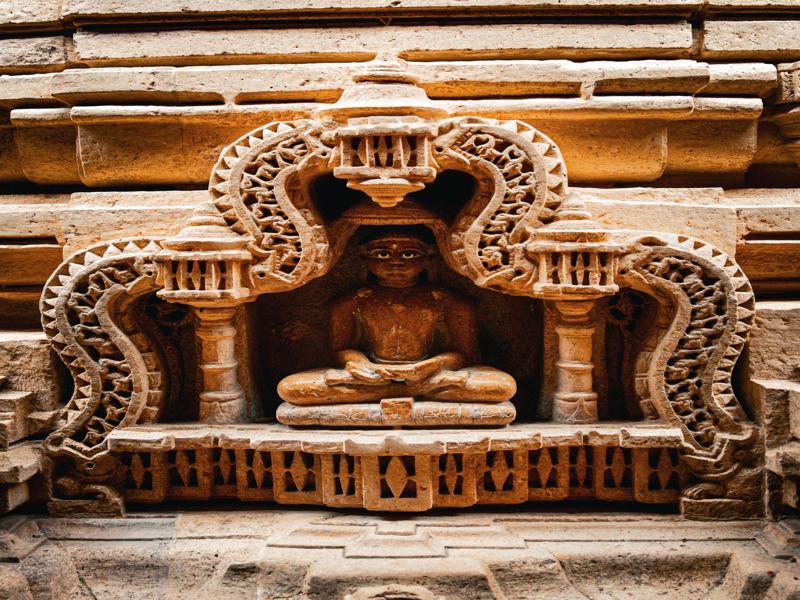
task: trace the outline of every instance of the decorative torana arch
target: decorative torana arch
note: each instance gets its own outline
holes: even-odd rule
[[[334,104],[319,111],[314,119],[270,123],[241,137],[223,150],[210,178],[209,197],[177,236],[165,239],[111,240],[71,255],[50,278],[41,301],[44,329],[75,381],[74,393],[44,447],[51,462],[52,506],[57,512],[79,511],[89,502],[94,510],[121,511],[120,492],[133,499],[156,501],[170,495],[168,477],[203,479],[203,468],[222,474],[208,486],[241,485],[243,476],[257,482],[245,498],[347,505],[392,510],[562,498],[574,493],[570,477],[605,468],[618,487],[600,483],[605,499],[635,499],[651,503],[681,497],[686,514],[709,517],[722,506],[731,517],[758,513],[761,456],[758,430],[748,420],[731,389],[732,370],[746,340],[754,315],[754,297],[748,281],[731,257],[700,240],[669,234],[606,230],[592,222],[579,197],[569,192],[565,164],[555,143],[526,122],[452,116],[430,101],[398,65],[378,63]],[[200,422],[219,427],[246,422],[244,393],[237,381],[233,321],[238,306],[263,294],[291,291],[326,273],[342,254],[348,238],[362,223],[409,221],[397,211],[408,193],[421,189],[443,170],[463,170],[477,180],[477,191],[451,224],[431,214],[418,217],[433,230],[444,262],[478,286],[551,302],[560,323],[559,384],[554,396],[554,422],[585,426],[576,443],[559,442],[547,432],[498,430],[487,447],[487,434],[459,439],[457,451],[447,451],[448,435],[435,447],[388,435],[372,450],[316,451],[309,440],[288,451],[288,442],[238,442],[226,447],[212,429],[211,442],[176,442],[176,433],[149,434],[162,445],[143,453],[123,434],[133,426],[157,423],[167,397],[180,386],[180,359],[168,337],[140,307],[149,294],[193,310],[201,349]],[[661,424],[644,430],[597,433],[597,397],[591,386],[591,360],[572,343],[592,336],[591,310],[598,299],[617,294],[624,287],[652,297],[657,307],[656,321],[635,360],[636,391],[643,415]],[[412,456],[417,468],[407,477],[464,477],[473,490],[458,499],[436,490],[424,504],[403,504],[325,491],[333,478],[386,477],[380,456]],[[312,179],[330,172],[370,196],[372,209],[325,223],[308,189]],[[267,492],[263,473],[269,470],[275,487]],[[630,490],[622,482],[638,464]],[[188,496],[212,497],[211,490]]]

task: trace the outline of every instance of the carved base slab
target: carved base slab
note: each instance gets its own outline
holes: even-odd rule
[[[237,498],[244,501],[274,501],[281,504],[304,504],[351,507],[385,511],[423,511],[435,507],[465,507],[477,504],[515,504],[531,501],[552,501],[577,498],[650,503],[677,503],[685,476],[677,455],[682,440],[680,430],[659,425],[617,424],[570,425],[526,424],[493,429],[301,431],[276,425],[208,426],[144,426],[116,430],[110,434],[110,449],[120,460],[120,491],[129,502],[157,503],[166,500]]]
[[[343,404],[328,406],[298,406],[287,403],[280,404],[276,415],[279,422],[289,425],[308,426],[385,427],[390,426],[459,426],[480,425],[493,426],[510,424],[517,414],[512,402],[495,403],[476,403],[417,401],[410,398],[387,398],[378,403],[365,403]]]

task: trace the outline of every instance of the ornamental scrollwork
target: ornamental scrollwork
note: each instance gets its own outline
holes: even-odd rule
[[[165,395],[169,393],[168,375],[179,376],[168,368],[169,359],[151,336],[144,334],[133,307],[136,299],[157,289],[155,278],[156,269],[151,257],[162,248],[158,241],[150,239],[127,239],[96,244],[73,255],[63,263],[46,284],[41,301],[43,327],[57,353],[69,370],[75,383],[72,396],[61,411],[59,422],[44,443],[45,453],[57,465],[66,465],[61,473],[78,474],[92,489],[81,489],[72,476],[56,477],[55,485],[65,489],[68,495],[98,495],[103,482],[113,475],[114,462],[108,453],[107,438],[113,430],[156,420]]]
[[[732,386],[733,367],[745,344],[754,319],[755,299],[748,280],[731,257],[704,242],[683,236],[658,236],[639,238],[620,261],[619,279],[621,284],[653,295],[661,305],[654,331],[638,363],[641,372],[637,378],[647,388],[640,390],[643,414],[653,416],[660,416],[684,431],[684,462],[701,483],[686,491],[687,497],[728,496],[730,483],[746,469],[749,455],[757,452],[757,433],[737,401]]]
[[[300,189],[295,177],[299,170],[321,170],[330,158],[331,149],[320,140],[321,127],[317,121],[304,120],[289,122],[274,122],[246,134],[224,149],[212,172],[209,190],[215,205],[232,231],[248,238],[247,248],[255,258],[250,270],[252,286],[258,290],[276,292],[290,290],[325,272],[329,265],[329,244],[326,231],[314,206]]]
[[[433,142],[434,156],[440,167],[467,171],[478,179],[481,189],[469,205],[465,207],[448,233],[449,252],[444,253],[456,270],[466,274],[479,286],[496,288],[507,293],[521,295],[528,293],[536,277],[537,265],[526,256],[525,245],[531,238],[534,229],[552,222],[558,209],[567,193],[567,177],[566,168],[558,148],[549,138],[528,124],[520,121],[501,121],[486,119],[465,118],[445,121],[440,128],[441,133]]]

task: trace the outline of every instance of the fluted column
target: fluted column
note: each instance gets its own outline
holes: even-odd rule
[[[200,402],[199,413],[200,421],[206,423],[236,423],[244,421],[245,405],[245,395],[237,379],[237,370],[238,364],[235,354],[235,340],[236,330],[233,322],[236,315],[236,307],[195,307],[194,311],[197,318],[196,333],[200,343],[200,362],[199,367],[202,373],[202,389],[199,395]]]
[[[598,421],[597,395],[593,390],[593,377],[592,349],[594,329],[589,318],[589,314],[594,304],[592,300],[560,300],[554,302],[559,318],[556,328],[558,339],[559,356],[556,365],[558,373],[557,384],[553,404],[553,417],[556,422],[565,423],[590,423]]]

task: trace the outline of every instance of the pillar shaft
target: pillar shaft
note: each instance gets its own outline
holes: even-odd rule
[[[565,423],[592,423],[598,421],[597,395],[593,390],[592,372],[594,368],[592,361],[592,350],[594,329],[588,316],[595,302],[583,300],[584,301],[558,301],[554,302],[559,318],[557,326],[559,356],[556,365],[558,371],[557,386],[554,396],[553,407],[553,417],[556,422]]]
[[[200,342],[200,362],[199,367],[202,373],[202,389],[199,395],[200,401],[199,417],[202,423],[235,423],[244,421],[245,405],[245,395],[237,379],[238,362],[235,355],[235,340],[236,330],[233,323],[236,313],[236,307],[204,307],[193,309],[197,317],[196,334]]]

